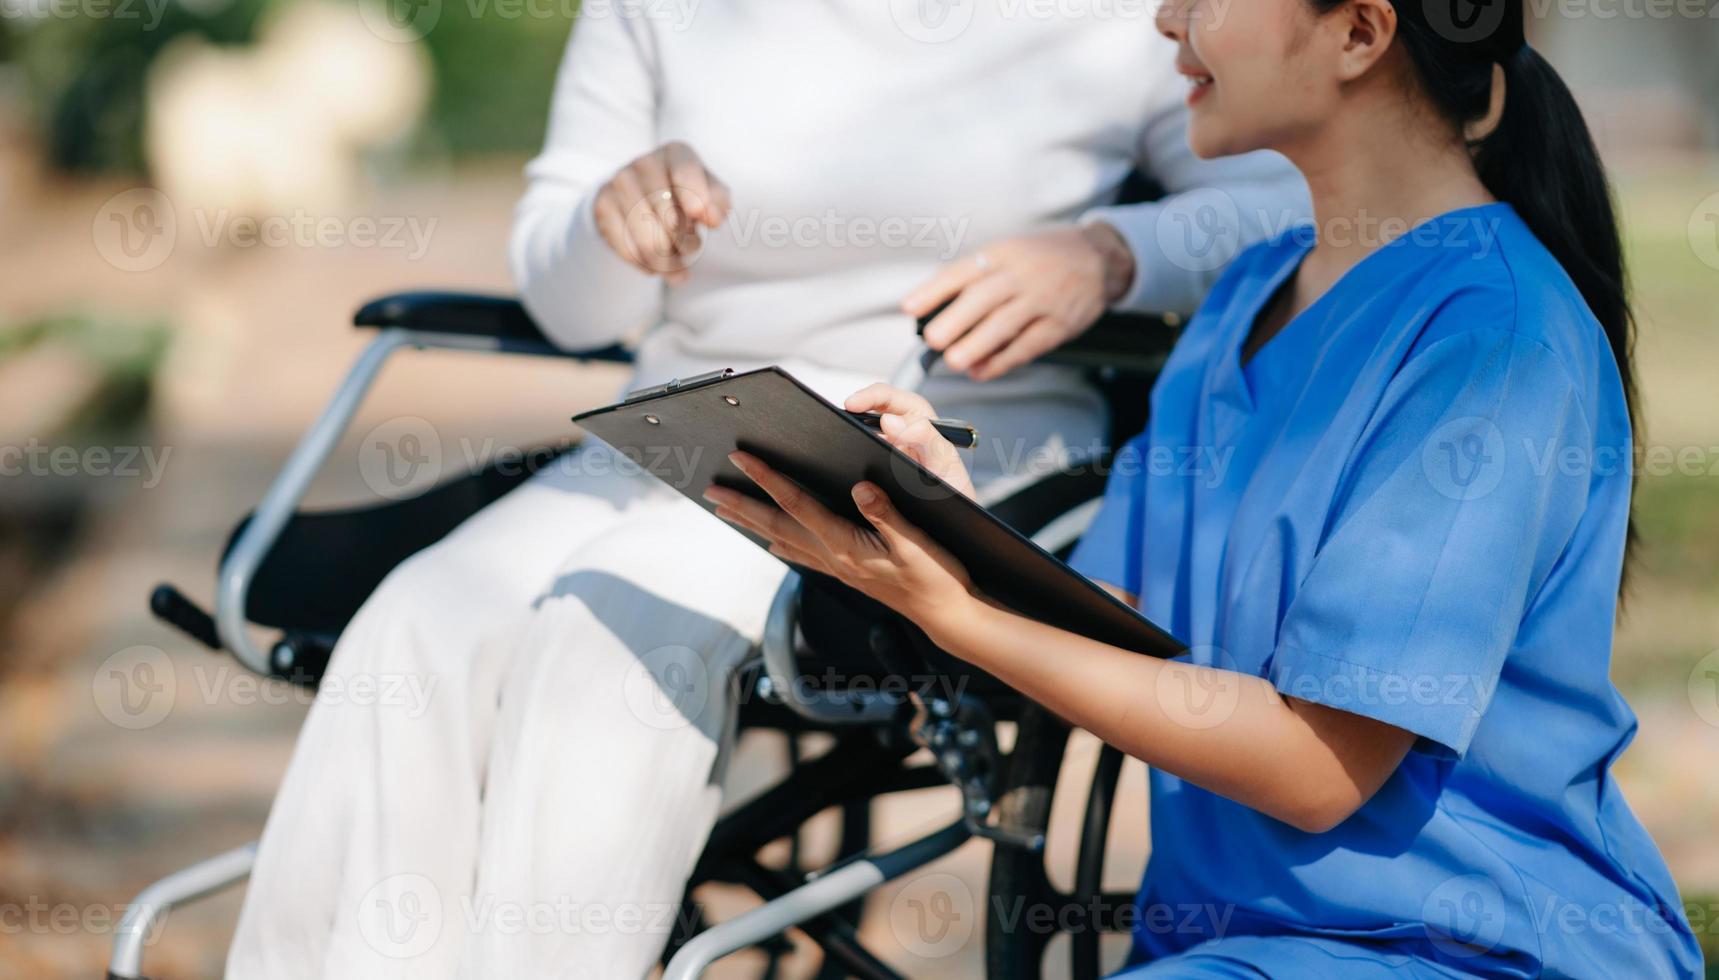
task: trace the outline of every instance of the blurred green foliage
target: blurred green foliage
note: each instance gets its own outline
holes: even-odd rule
[[[202,0],[189,7],[181,0],[80,0],[94,10],[110,10],[106,16],[51,16],[27,22],[14,17],[0,18],[0,60],[20,68],[30,121],[38,130],[50,164],[68,172],[143,172],[144,92],[148,66],[171,41],[190,33],[221,45],[250,43],[269,6],[295,0]],[[520,5],[498,5],[492,0],[441,0],[440,15],[422,42],[432,58],[434,89],[422,139],[459,155],[534,152],[541,143],[554,74],[572,23],[551,3],[530,14]],[[357,14],[357,0],[337,0]],[[65,9],[73,0],[47,0]]]
[[[521,5],[497,6],[493,0],[443,0],[441,15],[425,40],[433,61],[436,90],[432,97],[430,125],[435,136],[456,155],[502,152],[536,152],[541,145],[552,93],[554,76],[571,29],[570,17],[503,16],[504,9],[518,13]],[[544,4],[547,10],[558,9],[555,4]]]
[[[131,431],[145,420],[152,400],[157,370],[166,356],[172,333],[167,323],[156,321],[137,323],[112,321],[79,314],[33,320],[11,326],[0,332],[0,362],[41,346],[53,344],[74,351],[97,379],[94,389],[63,418],[59,434],[74,443],[90,443]]]

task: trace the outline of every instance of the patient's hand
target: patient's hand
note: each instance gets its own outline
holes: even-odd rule
[[[622,169],[601,188],[592,206],[596,227],[610,249],[643,272],[661,276],[670,284],[681,284],[690,276],[689,268],[702,248],[701,228],[715,229],[726,219],[732,206],[729,188],[710,173],[693,149],[682,142],[670,142],[637,158]]]
[[[845,401],[845,408],[851,412],[881,412],[881,431],[887,441],[971,499],[977,494],[958,450],[939,433],[931,421],[936,416],[932,405],[922,396],[878,382],[856,392]]]
[[[949,264],[903,299],[903,311],[920,318],[953,298],[953,302],[928,325],[923,338],[929,347],[943,352],[946,364],[981,381],[995,379],[1031,362],[1086,331],[1110,305],[1125,295],[1135,275],[1134,258],[1118,232],[1102,222],[1083,227],[1064,227],[991,243],[974,256]]]

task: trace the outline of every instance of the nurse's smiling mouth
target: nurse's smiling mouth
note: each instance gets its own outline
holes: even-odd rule
[[[1186,98],[1186,104],[1192,109],[1215,85],[1214,77],[1203,68],[1179,58],[1176,63],[1176,70],[1189,81],[1191,87]]]

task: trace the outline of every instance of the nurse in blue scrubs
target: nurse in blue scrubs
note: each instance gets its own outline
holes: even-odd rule
[[[1556,73],[1524,43],[1521,0],[1475,6],[1406,0],[1187,0],[1164,7],[1157,26],[1180,45],[1179,67],[1190,78],[1190,144],[1205,157],[1270,147],[1288,156],[1308,179],[1317,221],[1241,254],[1186,330],[1151,394],[1150,427],[1119,453],[1101,512],[1073,559],[1074,567],[1129,600],[1191,647],[1178,661],[1148,659],[1029,620],[986,599],[947,551],[901,518],[877,486],[853,489],[869,528],[836,517],[753,457],[735,458],[779,506],[714,489],[720,515],[770,538],[783,559],[835,576],[905,614],[939,644],[1151,766],[1153,845],[1128,977],[1697,977],[1701,958],[1666,866],[1610,775],[1636,724],[1607,673],[1629,527],[1631,484],[1631,320],[1608,186],[1580,114]],[[852,397],[849,409],[883,411],[886,437],[967,492],[960,456],[928,424],[933,409],[917,396],[876,385]]]

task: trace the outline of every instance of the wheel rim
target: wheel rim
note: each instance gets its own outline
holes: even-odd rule
[[[1103,933],[1117,931],[1135,896],[1130,892],[1104,892],[1102,881],[1109,825],[1125,756],[1107,744],[1101,751],[1093,769],[1081,821],[1073,890],[1057,889],[1046,864],[1049,853],[999,846],[993,856],[987,927],[987,958],[990,980],[1040,980],[1049,943],[1059,932],[1070,932],[1069,966],[1074,980],[1098,980],[1101,969],[1101,940]],[[998,814],[1012,824],[1046,832],[1071,730],[1038,706],[1028,706],[1021,715],[1015,748],[1007,763]]]

